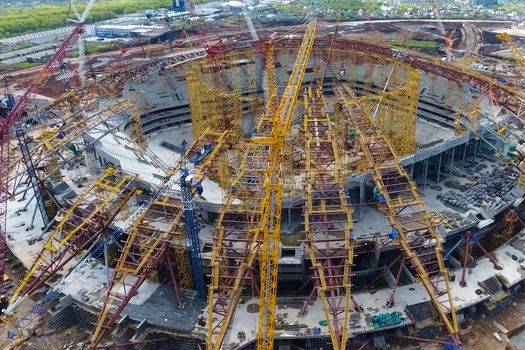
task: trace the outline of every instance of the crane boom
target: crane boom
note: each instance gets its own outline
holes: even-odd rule
[[[272,128],[270,137],[253,138],[253,142],[269,145],[269,164],[264,179],[265,195],[263,205],[263,212],[260,230],[263,234],[263,242],[260,254],[260,277],[261,281],[260,296],[260,307],[258,328],[257,345],[257,350],[269,350],[273,349],[274,334],[279,252],[283,187],[283,170],[285,139],[290,129],[294,110],[315,38],[317,22],[314,18],[308,25],[286,88],[277,109],[277,113],[272,113]]]
[[[504,42],[505,45],[512,51],[514,58],[519,65],[524,69],[525,69],[525,58],[520,51],[518,47],[513,41],[510,36],[510,35],[505,32],[504,32],[497,35],[497,38]]]
[[[12,108],[6,118],[0,120],[0,294],[2,294],[2,289],[4,272],[5,254],[6,220],[7,200],[9,196],[8,188],[9,168],[9,141],[11,129],[16,122],[19,121],[26,108],[36,95],[37,90],[45,84],[51,76],[51,72],[53,68],[64,56],[67,50],[72,47],[80,35],[85,31],[82,22],[73,29],[73,30],[64,40],[62,44],[55,53],[36,75],[25,92]]]

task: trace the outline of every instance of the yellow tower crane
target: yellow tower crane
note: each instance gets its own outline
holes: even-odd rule
[[[256,256],[260,254],[260,307],[257,349],[273,349],[279,249],[283,182],[283,170],[285,138],[291,126],[292,116],[314,41],[317,21],[313,20],[308,25],[290,78],[281,100],[278,101],[272,47],[278,39],[270,42],[266,54],[266,70],[268,86],[268,100],[264,113],[259,121],[256,135],[252,137],[244,154],[239,176],[233,181],[225,204],[222,208],[217,221],[214,247],[210,261],[212,273],[208,299],[207,350],[220,350],[227,333],[243,288],[244,281],[249,274]]]
[[[525,69],[525,58],[520,51],[518,47],[513,41],[510,36],[510,35],[505,32],[504,32],[497,35],[497,38],[504,42],[505,45],[511,50],[515,60],[522,68],[523,69]]]
[[[260,302],[257,344],[257,350],[269,350],[273,349],[278,268],[279,249],[280,241],[283,180],[283,170],[285,139],[290,129],[294,110],[315,38],[317,20],[313,19],[309,24],[304,35],[288,84],[281,99],[276,112],[272,114],[271,122],[272,128],[270,137],[253,137],[252,141],[259,144],[269,145],[269,164],[264,179],[264,187],[265,191],[263,215],[260,226],[263,237],[263,241],[260,254]]]

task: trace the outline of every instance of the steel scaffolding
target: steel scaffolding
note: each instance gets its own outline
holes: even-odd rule
[[[388,140],[375,125],[364,103],[358,100],[349,86],[341,85],[336,88],[336,99],[344,115],[357,131],[359,141],[365,154],[368,159],[376,186],[376,197],[389,220],[392,228],[390,235],[391,239],[397,242],[408,260],[412,265],[429,296],[437,314],[453,340],[455,346],[459,346],[459,326],[450,289],[448,271],[445,266],[442,254],[442,238],[437,232],[431,218],[418,194],[416,185],[402,167],[397,156]]]
[[[38,256],[26,275],[10,297],[10,305],[14,304],[22,297],[29,296],[45,284],[53,275],[59,271],[71,260],[97,240],[105,236],[108,232],[108,227],[116,216],[128,202],[132,195],[136,193],[137,177],[133,175],[128,175],[117,169],[110,167],[103,172],[102,176],[77,198],[68,209],[64,211]]]
[[[352,215],[344,194],[344,178],[335,140],[333,139],[332,120],[326,112],[326,102],[322,96],[322,92],[319,88],[313,91],[310,89],[305,99],[305,106],[304,127],[306,147],[306,169],[304,182],[306,188],[305,219],[306,243],[314,272],[314,285],[321,300],[328,325],[334,350],[345,350],[348,337],[348,323],[351,300],[351,270],[356,241],[351,237],[352,225]],[[302,311],[304,314],[308,299]]]
[[[175,192],[171,187],[181,179],[177,175],[181,169],[182,162],[177,162],[166,174],[161,184],[127,231],[127,239],[120,255],[115,271],[111,274],[110,283],[107,289],[103,307],[92,335],[90,348],[94,349],[105,337],[117,321],[124,308],[147,278],[151,278],[158,266],[167,256],[168,249],[171,243],[183,239],[182,221],[184,217],[179,198],[180,194]],[[217,133],[206,130],[191,145],[181,159],[193,159],[197,156],[201,160],[188,171],[196,181],[202,180],[206,170],[222,151],[227,132]],[[210,149],[208,153],[201,153],[205,149]]]

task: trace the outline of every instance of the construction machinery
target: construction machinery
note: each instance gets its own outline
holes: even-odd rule
[[[321,300],[334,350],[345,350],[349,336],[348,331],[349,315],[351,307],[351,270],[356,242],[352,234],[352,210],[347,203],[344,193],[344,180],[341,160],[333,134],[331,117],[326,113],[326,102],[322,95],[322,91],[320,86],[313,91],[310,87],[304,99],[306,113],[304,117],[306,164],[304,184],[306,188],[305,211],[305,227],[308,250],[314,272],[314,287],[312,294],[316,291]],[[311,298],[307,298],[300,314],[304,316]]]
[[[137,193],[137,185],[138,177],[124,174],[118,169],[109,167],[105,170],[100,178],[96,181],[66,209],[62,210],[54,220],[56,224],[39,254],[29,270],[10,297],[9,306],[6,310],[5,314],[11,314],[24,298],[31,295],[45,285],[50,278],[94,242],[105,237],[108,233],[108,227],[119,213],[127,204],[131,197]]]
[[[124,308],[135,295],[141,285],[157,268],[161,263],[169,259],[168,250],[173,241],[184,244],[180,225],[184,218],[184,214],[189,214],[191,202],[182,208],[177,198],[181,195],[174,193],[173,185],[180,181],[179,173],[182,169],[183,161],[179,162],[169,169],[157,189],[126,232],[128,237],[122,250],[115,270],[111,275],[104,300],[104,304],[100,313],[91,338],[90,348],[95,349],[111,330],[120,316]],[[190,173],[196,182],[203,179],[210,165],[222,151],[228,132],[217,133],[206,130],[181,156],[181,160],[199,157],[199,161],[194,163],[192,168],[187,170],[184,181]],[[193,218],[187,218],[191,225],[195,225]],[[186,229],[193,230],[194,226]],[[192,188],[192,192],[197,190]]]
[[[501,40],[511,51],[515,60],[522,69],[523,70],[525,70],[525,58],[516,44],[515,44],[510,35],[505,32],[497,34],[497,38]]]
[[[356,130],[358,134],[358,140],[368,160],[376,187],[374,193],[380,208],[388,219],[392,228],[389,235],[391,240],[396,242],[416,272],[428,294],[436,312],[452,340],[453,346],[460,347],[458,320],[450,288],[448,270],[445,266],[442,254],[442,238],[437,232],[434,224],[427,211],[417,190],[417,186],[410,178],[401,165],[397,156],[389,142],[375,125],[366,105],[365,101],[358,100],[349,86],[344,84],[336,88],[336,98],[343,114]]]
[[[228,195],[227,204],[221,212],[217,224],[217,230],[211,262],[212,274],[208,300],[208,349],[217,349],[221,347],[242,290],[244,281],[259,248],[260,283],[259,296],[260,306],[257,342],[257,349],[273,349],[276,299],[282,201],[283,171],[283,159],[285,139],[290,129],[294,109],[315,37],[317,21],[313,20],[308,24],[287,86],[279,104],[275,104],[277,90],[274,86],[268,89],[270,93],[266,110],[259,121],[257,132],[250,140],[250,146],[245,154],[241,175],[233,185],[235,189]],[[225,238],[231,241],[235,237],[245,242],[237,253],[230,251],[223,252]],[[234,203],[239,196],[251,198],[239,208],[235,208]],[[234,216],[244,217],[242,226],[234,225],[241,220],[231,221]],[[257,249],[258,235],[262,235],[262,245]],[[269,57],[267,63],[273,64],[273,57]],[[254,189],[258,194],[249,196]],[[231,259],[238,255],[243,258]],[[271,85],[273,78],[267,79]]]

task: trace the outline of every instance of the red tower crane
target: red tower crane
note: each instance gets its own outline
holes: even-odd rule
[[[13,107],[5,118],[0,119],[0,296],[2,293],[2,288],[4,272],[6,241],[6,219],[7,201],[10,194],[8,189],[9,165],[9,141],[11,130],[14,124],[21,119],[25,110],[29,104],[34,98],[38,89],[44,85],[49,79],[55,66],[57,66],[68,50],[73,46],[84,31],[83,23],[79,23],[73,30],[64,40],[62,44],[55,53],[36,75],[25,92]]]

